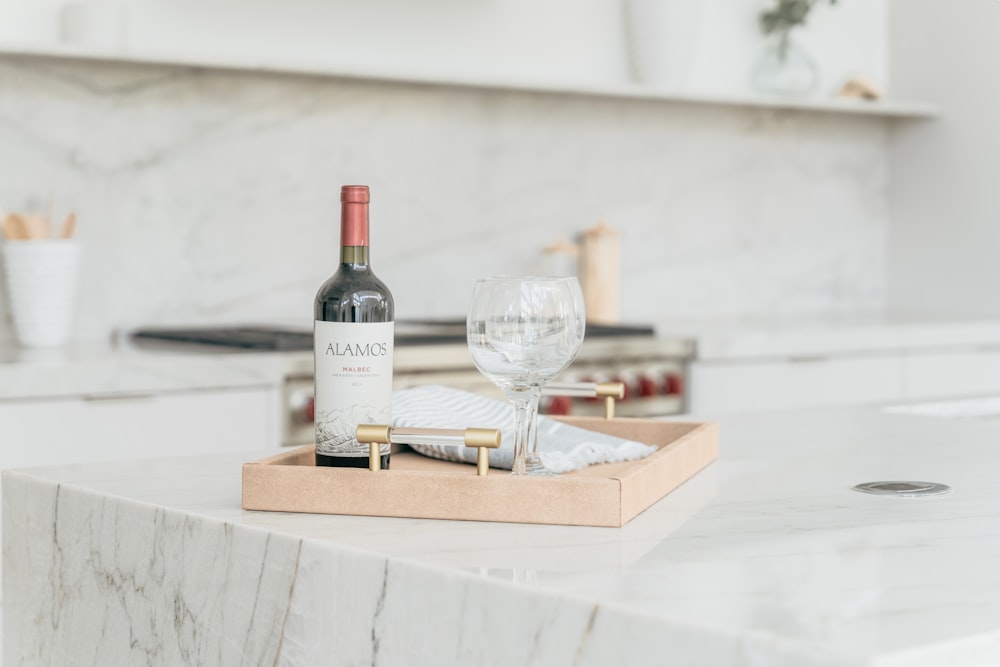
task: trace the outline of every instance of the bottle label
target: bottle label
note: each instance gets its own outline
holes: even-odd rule
[[[355,436],[357,424],[390,424],[391,413],[394,323],[360,323],[328,322],[316,320],[314,328],[315,375],[315,427],[317,452],[329,456],[368,457],[369,446],[358,443]],[[390,445],[383,444],[380,452],[384,455],[389,454]]]

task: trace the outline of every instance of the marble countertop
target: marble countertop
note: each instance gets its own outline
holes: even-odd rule
[[[259,386],[278,386],[288,368],[289,356],[280,354],[212,351],[183,351],[176,349],[144,350],[125,345],[92,344],[61,349],[14,349],[0,350],[0,400],[116,395]]]
[[[112,344],[92,344],[54,350],[0,349],[0,400],[141,393],[278,385],[289,372],[312,373],[311,356],[306,352],[289,353],[206,350],[166,346],[159,349],[137,348],[120,340]],[[855,315],[851,316],[772,319],[736,318],[661,323],[657,326],[658,340],[635,354],[669,353],[684,356],[692,353],[698,361],[715,362],[867,354],[917,353],[930,350],[982,348],[1000,348],[1000,320],[964,320]],[[396,367],[400,371],[439,369],[472,369],[464,346],[397,347]],[[615,338],[593,344],[598,348],[615,348]]]
[[[661,322],[656,329],[661,336],[682,336],[696,341],[696,359],[709,362],[868,354],[907,353],[954,348],[987,347],[1000,349],[1000,319],[963,319],[935,316],[896,316],[883,313],[872,313],[867,315],[849,314],[773,318],[741,317]]]
[[[61,646],[109,657],[120,637],[155,646],[163,665],[173,651],[242,651],[238,658],[284,665],[319,664],[336,649],[348,663],[411,664],[415,655],[433,659],[423,664],[662,664],[667,655],[678,664],[795,666],[826,665],[1000,665],[1000,420],[930,418],[854,409],[737,416],[721,421],[720,460],[621,529],[523,525],[245,512],[240,509],[240,464],[254,455],[39,469],[4,473],[4,500],[5,588],[5,634],[22,633],[27,651],[58,657]],[[267,625],[267,637],[231,647],[207,632],[189,637],[175,609],[219,615],[208,599],[255,609],[248,621],[232,611],[225,621],[239,634]],[[854,492],[856,483],[887,479],[935,481],[951,485],[952,495],[919,499],[888,498]],[[231,563],[223,582],[199,584],[213,557]],[[75,617],[103,617],[105,630]],[[242,572],[248,579],[251,595],[236,585]],[[152,638],[144,624],[163,616]],[[259,618],[277,607],[283,619]],[[138,592],[155,599],[144,607]],[[18,603],[28,607],[10,621]]]

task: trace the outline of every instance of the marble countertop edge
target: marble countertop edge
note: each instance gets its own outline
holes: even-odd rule
[[[318,632],[330,606],[311,592],[316,585],[351,585],[358,572],[367,602],[374,605],[386,580],[398,591],[392,623],[404,623],[414,603],[447,614],[476,637],[483,629],[514,622],[555,628],[544,649],[572,653],[589,626],[602,642],[582,665],[608,664],[595,658],[610,645],[636,640],[628,657],[657,656],[666,644],[707,664],[783,667],[926,667],[943,664],[983,667],[1000,658],[1000,616],[996,554],[1000,548],[993,519],[1000,513],[995,473],[997,422],[993,420],[931,420],[858,408],[812,410],[721,419],[724,439],[720,461],[621,529],[481,523],[243,511],[240,507],[240,466],[260,452],[7,471],[4,477],[4,511],[27,508],[3,528],[15,530],[18,516],[28,516],[43,552],[52,529],[53,485],[64,483],[68,526],[84,523],[91,514],[104,534],[117,535],[116,517],[153,529],[153,516],[168,516],[162,530],[189,529],[203,537],[182,549],[184,559],[215,558],[210,551],[224,534],[259,555],[266,541],[283,576],[303,572],[297,619]],[[876,479],[925,479],[949,484],[955,492],[948,496],[905,501],[853,493],[851,484]],[[130,559],[146,572],[145,547],[76,531],[108,551],[107,562]],[[478,610],[466,628],[466,602]],[[298,549],[305,569],[290,569]],[[428,617],[410,628],[433,628]]]
[[[835,656],[834,660],[814,661],[817,655],[829,654],[829,648],[816,643],[786,638],[760,630],[738,629],[704,623],[695,623],[675,615],[655,613],[647,609],[636,609],[615,601],[603,601],[592,596],[571,592],[552,590],[482,575],[467,568],[455,568],[428,563],[403,555],[391,555],[350,545],[336,544],[327,539],[300,536],[291,531],[227,520],[193,509],[177,509],[104,491],[98,491],[73,482],[63,482],[44,476],[32,474],[32,468],[2,471],[3,482],[15,477],[33,484],[43,484],[49,488],[70,490],[101,503],[124,503],[158,512],[164,516],[187,520],[195,519],[223,530],[240,531],[266,536],[280,536],[298,543],[300,549],[308,547],[339,556],[347,555],[384,562],[388,568],[426,579],[440,578],[441,582],[461,581],[496,592],[504,591],[515,596],[531,608],[544,601],[589,608],[591,615],[612,616],[619,627],[657,628],[673,636],[700,637],[702,641],[721,641],[731,643],[734,651],[768,651],[782,656],[783,660],[804,661],[800,663],[791,662],[787,664],[848,666],[870,664],[855,656],[847,654]],[[291,514],[283,512],[260,512],[240,510],[240,514]]]

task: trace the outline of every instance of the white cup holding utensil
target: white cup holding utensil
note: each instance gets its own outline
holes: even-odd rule
[[[58,347],[66,344],[70,337],[75,307],[81,250],[79,241],[75,239],[34,239],[30,240],[8,240],[2,246],[3,269],[6,282],[9,310],[13,319],[14,329],[18,342],[25,347]]]

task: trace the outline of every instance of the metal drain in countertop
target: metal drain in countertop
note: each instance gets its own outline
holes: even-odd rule
[[[939,483],[914,481],[878,481],[862,483],[854,486],[853,490],[866,493],[908,498],[915,497],[923,497],[949,495],[952,491],[950,487]]]

